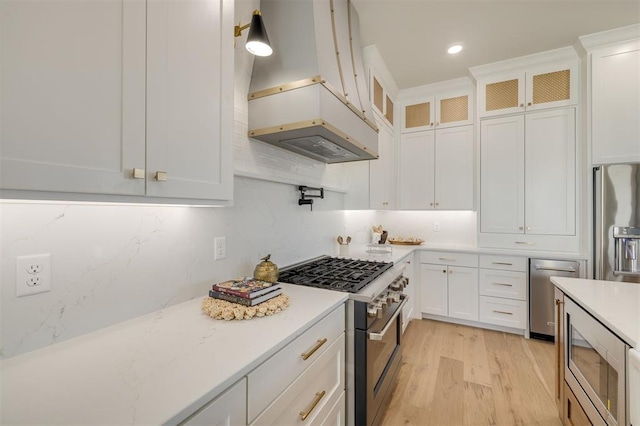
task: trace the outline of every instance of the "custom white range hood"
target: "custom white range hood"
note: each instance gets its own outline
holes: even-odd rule
[[[255,58],[249,94],[249,129],[248,136],[326,163],[333,163],[374,159],[378,157],[378,131],[372,115],[359,37],[359,22],[357,12],[349,0],[261,0],[261,10],[274,51],[270,57]]]

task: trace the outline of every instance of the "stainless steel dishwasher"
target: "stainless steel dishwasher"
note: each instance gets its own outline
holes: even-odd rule
[[[584,276],[581,270],[581,264],[576,261],[537,259],[531,258],[529,261],[529,313],[530,337],[535,338],[553,341],[555,324],[554,319],[554,311],[555,307],[554,296],[554,287],[549,278],[553,276],[578,278]]]

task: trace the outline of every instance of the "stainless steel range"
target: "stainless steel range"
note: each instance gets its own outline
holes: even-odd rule
[[[347,425],[379,425],[382,419],[383,409],[390,396],[401,361],[402,309],[408,298],[403,293],[403,289],[408,283],[408,279],[403,276],[404,266],[392,263],[321,256],[280,270],[280,282],[311,286],[350,293],[347,305],[347,338],[346,359],[347,381]]]

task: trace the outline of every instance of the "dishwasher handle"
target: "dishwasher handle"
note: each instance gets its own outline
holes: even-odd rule
[[[547,267],[536,265],[535,268],[537,270],[552,271],[559,272],[563,272],[576,273],[576,269],[571,267],[566,268],[560,267]]]

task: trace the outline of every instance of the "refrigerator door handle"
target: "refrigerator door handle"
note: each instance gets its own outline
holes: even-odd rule
[[[536,270],[555,271],[560,272],[564,272],[575,273],[577,269],[573,268],[557,268],[545,267],[537,265],[535,267]]]

